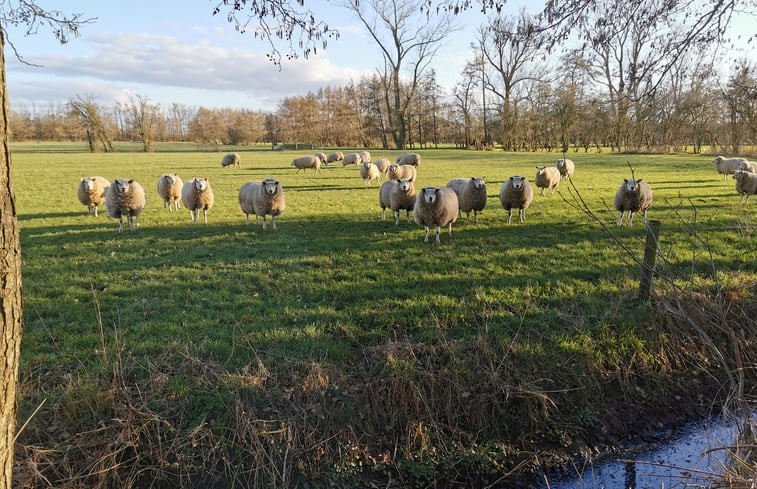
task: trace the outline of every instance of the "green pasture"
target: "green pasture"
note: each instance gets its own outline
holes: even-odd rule
[[[511,175],[525,175],[533,182],[536,165],[553,165],[560,154],[480,152],[447,149],[423,151],[416,186],[442,185],[454,177],[486,176],[489,200],[477,223],[455,222],[451,238],[443,232],[440,245],[423,242],[423,230],[413,222],[380,220],[377,183],[365,188],[357,168],[331,164],[319,173],[308,170],[296,174],[290,161],[305,152],[241,151],[241,168],[220,168],[222,153],[169,150],[148,154],[136,152],[94,154],[29,144],[13,146],[13,170],[21,235],[26,326],[22,348],[22,414],[27,414],[43,399],[59,399],[71,376],[108,369],[118,359],[131,358],[135,364],[177,366],[190,357],[240,375],[264,367],[273,377],[270,389],[296,388],[315,365],[332,373],[329,378],[349,382],[357,365],[388,344],[445,345],[451,342],[474,345],[485,337],[497,360],[527,372],[530,388],[545,391],[560,388],[587,373],[623,370],[659,371],[661,340],[650,319],[653,312],[632,302],[638,286],[639,266],[621,245],[642,256],[646,229],[639,215],[633,228],[617,228],[612,199],[623,178],[631,177],[630,165],[655,191],[649,218],[662,221],[660,244],[667,272],[682,284],[717,285],[755,278],[757,258],[754,230],[757,202],[739,206],[733,180],[716,175],[711,156],[669,155],[567,154],[577,164],[573,182],[563,181],[554,195],[536,195],[523,223],[508,224],[498,198],[500,184]],[[90,217],[75,196],[80,177],[93,175],[136,179],[146,189],[147,203],[136,232],[117,233],[118,223],[101,208],[99,218]],[[190,222],[188,211],[168,213],[156,193],[157,178],[164,172],[177,172],[183,180],[208,176],[216,198],[206,224]],[[281,181],[288,205],[275,230],[245,224],[236,193],[243,183],[270,177]],[[415,356],[387,355],[382,365],[357,375],[362,378],[408,375],[413,378],[426,367]],[[173,386],[177,394],[190,392],[194,380],[184,377]],[[590,392],[578,393],[571,408],[580,413]],[[371,150],[373,158],[395,159],[399,151]],[[148,367],[131,372],[134,381],[150,375]],[[453,362],[463,379],[471,365]],[[84,431],[89,413],[77,422]],[[200,408],[189,419],[208,414]],[[583,199],[592,215],[580,207]]]

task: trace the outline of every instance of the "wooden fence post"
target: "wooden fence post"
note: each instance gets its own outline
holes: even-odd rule
[[[647,222],[647,235],[643,260],[639,291],[639,301],[647,301],[650,296],[653,276],[655,269],[655,263],[658,246],[658,238],[661,225],[661,221],[657,220],[652,220]]]

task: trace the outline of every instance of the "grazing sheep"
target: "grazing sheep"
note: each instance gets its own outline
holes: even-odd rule
[[[391,180],[407,179],[415,181],[416,176],[416,168],[412,166],[408,165],[401,165],[393,164],[390,165],[387,173],[387,177]]]
[[[511,213],[512,209],[519,209],[519,218],[520,222],[525,222],[525,211],[530,205],[533,199],[533,189],[529,181],[525,178],[521,176],[512,176],[502,184],[499,195],[500,201],[503,208],[507,210],[508,214],[508,218],[507,223],[510,224],[511,220]]]
[[[633,179],[625,179],[615,195],[614,204],[615,209],[620,212],[617,225],[622,226],[623,217],[624,211],[628,213],[627,221],[629,227],[633,225],[633,217],[635,212],[643,212],[643,219],[647,222],[647,209],[652,205],[652,191],[648,184],[640,179],[637,180]]]
[[[421,159],[420,155],[416,153],[401,153],[397,158],[396,163],[402,165],[402,164],[409,165],[416,167],[419,167]]]
[[[246,214],[246,224],[249,224],[249,214],[255,214],[256,218],[256,225],[259,221],[259,217],[263,217],[263,229],[266,229],[267,225],[266,215],[272,215],[272,228],[277,230],[276,219],[280,214],[284,212],[286,206],[284,192],[280,182],[269,177],[261,182],[249,182],[243,185],[239,191],[239,202],[243,212]]]
[[[375,161],[373,161],[373,163],[379,170],[382,175],[386,176],[389,168],[391,164],[389,160],[384,158],[385,159],[379,159]]]
[[[574,162],[570,159],[561,159],[556,160],[556,167],[560,173],[561,179],[569,178],[573,175],[575,168]]]
[[[234,166],[240,166],[240,157],[238,153],[229,153],[224,156],[221,161],[221,167]]]
[[[370,186],[372,181],[377,179],[380,183],[380,177],[381,173],[376,165],[369,161],[364,161],[360,168],[360,175],[364,182],[364,186]]]
[[[550,188],[550,194],[554,194],[554,190],[559,184],[561,179],[560,172],[556,167],[536,166],[537,171],[534,184],[541,189],[541,195],[544,195],[545,189]]]
[[[362,162],[371,161],[371,155],[369,151],[362,151],[358,153],[360,155],[361,159]]]
[[[174,173],[172,174],[164,174],[158,179],[157,186],[157,191],[164,203],[164,208],[168,207],[169,212],[171,212],[173,207],[178,211],[180,206],[179,202],[181,197],[181,192],[183,185],[183,183],[178,174]]]
[[[743,161],[739,162],[738,169],[744,171],[752,173],[757,173],[757,162],[749,161],[744,160],[746,161]]]
[[[182,189],[182,200],[184,207],[190,211],[190,218],[193,223],[198,221],[199,211],[203,210],[204,223],[207,223],[207,211],[213,207],[214,201],[214,196],[213,191],[207,178],[195,178],[185,183]]]
[[[139,183],[132,179],[117,179],[107,188],[105,205],[109,216],[119,220],[119,233],[123,233],[123,226],[122,217],[126,216],[131,231],[134,232],[139,223],[139,215],[144,208],[146,203],[144,189]]]
[[[739,204],[741,204],[743,198],[746,197],[745,205],[748,204],[748,200],[751,195],[757,195],[757,173],[753,173],[742,170],[738,170],[734,172],[733,177],[736,181],[735,188],[740,195]]]
[[[424,242],[428,242],[429,232],[429,226],[435,226],[436,243],[440,243],[440,227],[445,226],[449,226],[449,234],[450,238],[452,225],[458,217],[459,205],[457,196],[452,189],[445,187],[424,187],[417,195],[414,210],[414,218],[417,224],[425,227],[425,235]]]
[[[395,225],[399,225],[401,210],[405,210],[408,224],[410,221],[409,216],[409,212],[414,210],[416,195],[413,180],[401,179],[396,181],[396,184],[391,187],[391,192],[389,198],[389,206],[395,219]]]
[[[333,162],[342,161],[344,157],[344,154],[340,151],[336,151],[338,152],[333,152],[328,155],[326,159],[326,164]]]
[[[741,162],[746,162],[747,160],[743,158],[725,158],[722,156],[717,156],[713,161],[715,168],[718,173],[723,175],[723,179],[726,179],[729,174],[732,174],[738,169]]]
[[[314,154],[314,156],[320,159],[323,166],[327,166],[327,156],[322,152],[318,152]]]
[[[477,222],[477,213],[483,210],[487,201],[487,191],[485,181],[485,177],[472,177],[468,179],[464,178],[457,178],[449,181],[446,186],[454,190],[458,197],[460,217],[464,211],[466,214],[466,224],[469,224],[469,215],[472,210],[474,213],[474,222]]]
[[[363,161],[361,156],[357,153],[349,153],[343,157],[342,162],[343,167],[354,164],[355,165],[360,166]]]
[[[306,168],[314,168],[319,174],[321,171],[321,166],[322,160],[318,156],[312,155],[314,156],[305,156],[293,159],[291,166],[297,167],[297,174],[301,170],[304,172]]]
[[[85,177],[81,179],[78,189],[78,198],[82,204],[88,207],[88,214],[98,218],[98,206],[105,204],[106,193],[110,184],[108,180],[100,176],[93,176],[91,177]]]

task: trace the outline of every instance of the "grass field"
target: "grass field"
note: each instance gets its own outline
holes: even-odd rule
[[[660,248],[667,261],[665,275],[690,288],[738,290],[753,309],[757,282],[756,205],[739,206],[732,179],[724,180],[713,171],[712,156],[568,154],[576,163],[575,190],[564,180],[558,188],[559,194],[535,197],[523,223],[506,224],[506,212],[499,206],[499,186],[509,175],[526,175],[532,182],[536,165],[552,165],[559,155],[553,153],[470,152],[455,149],[423,151],[416,186],[440,185],[455,177],[486,176],[489,203],[476,224],[455,223],[451,238],[444,232],[441,244],[423,243],[423,232],[415,223],[380,221],[378,186],[365,187],[355,167],[332,166],[297,174],[290,161],[304,152],[241,151],[241,168],[220,168],[221,153],[181,152],[178,148],[145,155],[137,152],[86,154],[65,146],[13,145],[13,159],[18,214],[20,219],[26,328],[22,347],[21,423],[45,399],[44,404],[20,440],[26,446],[51,447],[51,460],[68,457],[69,472],[47,467],[44,475],[62,481],[78,478],[92,484],[94,461],[109,463],[105,485],[148,476],[118,458],[125,453],[111,448],[110,456],[86,456],[81,446],[74,456],[60,447],[70,446],[77,433],[96,433],[102,453],[123,428],[123,405],[139,405],[175,428],[175,440],[196,436],[202,426],[219,439],[239,441],[228,433],[240,418],[274,424],[289,435],[269,435],[271,445],[294,447],[290,458],[271,455],[266,449],[252,450],[216,471],[198,469],[197,460],[147,472],[157,481],[259,481],[265,478],[247,465],[265,452],[269,480],[357,477],[368,467],[391,466],[420,488],[438,476],[438,465],[461,450],[469,457],[472,446],[487,445],[493,453],[479,471],[495,475],[514,462],[503,455],[539,442],[570,444],[564,440],[592,430],[614,397],[606,393],[625,389],[630,383],[647,389],[650,397],[667,391],[666,376],[695,369],[670,350],[669,331],[660,329],[654,308],[634,304],[640,268],[620,244],[641,257],[646,233],[640,217],[633,228],[616,228],[617,213],[610,208],[621,179],[631,177],[628,162],[655,192],[649,218],[662,221]],[[145,187],[147,206],[135,233],[118,234],[116,222],[102,208],[99,218],[90,217],[75,196],[80,177],[100,174],[109,179],[132,177]],[[190,223],[188,211],[168,213],[156,194],[156,181],[163,172],[177,172],[184,180],[207,175],[216,195],[207,225]],[[246,181],[277,178],[285,189],[287,208],[275,230],[245,224],[237,202],[237,189]],[[393,162],[398,152],[371,150],[373,158],[388,157]],[[149,457],[129,459],[162,467]],[[593,214],[578,206],[577,191]]]

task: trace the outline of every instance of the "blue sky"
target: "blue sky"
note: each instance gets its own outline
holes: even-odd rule
[[[352,13],[338,5],[339,1],[307,0],[304,5],[341,32],[340,39],[330,41],[326,50],[307,60],[285,61],[282,70],[278,70],[265,56],[269,45],[249,34],[238,34],[223,14],[212,16],[212,10],[219,0],[172,1],[168,0],[135,0],[125,1],[87,0],[67,1],[62,8],[55,0],[37,0],[38,4],[46,8],[78,13],[97,18],[96,23],[82,27],[81,36],[61,46],[47,30],[28,37],[21,31],[9,28],[6,36],[25,60],[42,67],[27,66],[16,60],[12,49],[6,47],[6,65],[10,105],[62,103],[78,95],[93,96],[101,103],[125,102],[135,93],[166,106],[174,102],[189,106],[226,107],[271,110],[285,96],[302,95],[327,85],[338,86],[372,73],[381,63],[380,52],[372,39],[365,33]],[[457,18],[462,29],[452,35],[433,63],[440,82],[449,89],[458,81],[466,61],[472,57],[470,45],[485,17],[474,8]],[[542,2],[510,1],[506,5],[506,13],[516,14],[519,4],[542,5]],[[754,30],[753,15],[748,28]]]

